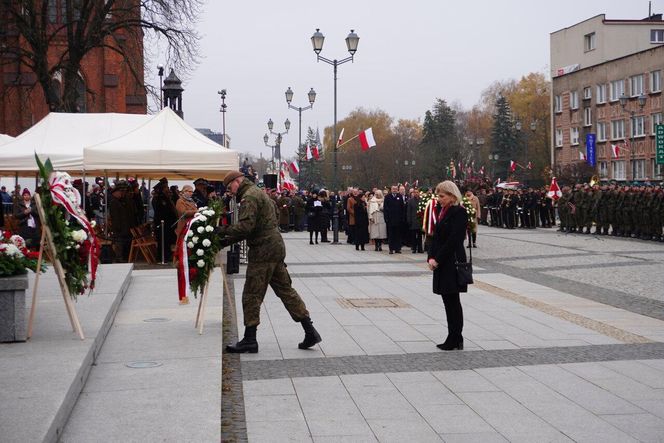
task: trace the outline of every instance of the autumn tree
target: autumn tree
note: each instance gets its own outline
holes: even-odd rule
[[[130,73],[143,88],[143,58],[146,53],[149,60],[152,48],[163,45],[167,51],[170,66],[183,72],[195,65],[198,54],[198,39],[195,24],[203,0],[12,0],[0,2],[0,59],[0,63],[18,66],[20,72],[33,72],[50,110],[76,112],[80,110],[81,96],[92,92],[81,88],[82,84],[80,74],[83,61],[94,50],[106,50],[117,54],[130,69]],[[53,82],[57,75],[59,82]],[[144,38],[149,42],[144,45]]]

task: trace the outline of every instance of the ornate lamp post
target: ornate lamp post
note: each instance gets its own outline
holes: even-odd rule
[[[276,136],[275,143],[273,151],[272,160],[274,165],[274,155],[276,154],[278,161],[277,174],[278,172],[278,182],[281,186],[282,179],[281,178],[281,171],[282,167],[281,162],[281,156],[280,147],[282,140],[282,136],[288,133],[291,125],[290,121],[287,118],[284,123],[285,131],[281,132],[273,132],[274,124],[270,118],[267,123],[268,128],[270,133],[271,134]],[[267,141],[268,136],[265,133],[264,140],[266,146],[268,146]]]
[[[299,126],[298,124],[299,132],[299,139],[298,150],[302,147],[301,134],[301,130],[302,112],[308,110],[312,108],[316,97],[316,93],[312,87],[308,94],[308,98],[310,105],[305,107],[298,107],[291,105],[294,93],[289,86],[285,93],[286,100],[289,108],[298,111],[299,117]]]
[[[489,159],[492,164],[492,171],[491,178],[493,181],[495,176],[496,170],[495,172],[497,162],[499,161],[499,154],[497,153],[490,153],[489,155]]]
[[[331,60],[319,55],[322,50],[325,37],[318,28],[311,38],[313,49],[317,56],[317,61],[322,61],[333,66],[334,78],[334,113],[333,136],[334,149],[333,150],[333,180],[332,187],[334,192],[338,192],[337,171],[338,166],[337,159],[337,153],[338,149],[337,142],[338,138],[337,131],[337,70],[338,66],[345,63],[353,60],[354,55],[357,50],[359,39],[358,35],[352,30],[345,39],[348,51],[350,56],[340,60],[335,59]],[[333,244],[338,244],[338,213],[334,210],[333,219]]]
[[[157,66],[158,70],[158,74],[160,81],[160,109],[163,109],[163,84],[164,66],[160,64]]]
[[[218,93],[221,97],[222,104],[221,105],[220,111],[222,114],[222,144],[224,147],[228,147],[226,144],[225,118],[225,115],[227,106],[225,103],[226,93],[227,95],[226,89],[222,89],[221,91],[218,91]]]
[[[634,143],[635,132],[636,127],[635,123],[636,109],[627,110],[628,98],[623,92],[620,98],[620,104],[624,112],[628,112],[630,116],[630,148],[631,180],[634,181],[636,173],[636,167],[634,157],[634,152],[635,148]],[[642,112],[645,106],[647,98],[643,92],[638,97],[638,104],[640,112]]]

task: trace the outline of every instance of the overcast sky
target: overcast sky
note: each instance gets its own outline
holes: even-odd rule
[[[443,0],[395,0],[275,1],[259,0],[240,2],[208,0],[200,22],[202,61],[184,85],[183,108],[186,121],[193,126],[221,132],[220,89],[227,89],[226,129],[233,149],[270,157],[270,150],[262,141],[268,118],[275,120],[275,130],[283,131],[283,121],[288,117],[293,124],[282,145],[282,156],[289,157],[295,153],[298,140],[298,112],[287,109],[284,93],[289,85],[295,93],[293,106],[308,106],[307,93],[312,86],[318,94],[313,109],[302,113],[303,134],[308,126],[323,128],[333,124],[333,67],[317,61],[309,38],[318,27],[326,37],[321,55],[331,59],[348,57],[344,39],[352,28],[361,37],[354,62],[338,66],[338,120],[357,107],[383,110],[395,118],[421,119],[437,97],[469,108],[478,102],[482,91],[494,81],[518,78],[530,72],[549,72],[549,34],[604,12],[609,19],[642,19],[648,15],[648,0],[558,0],[554,1],[508,0],[451,1]],[[653,12],[664,12],[664,0],[654,0]]]

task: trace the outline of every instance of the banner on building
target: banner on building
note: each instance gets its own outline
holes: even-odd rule
[[[586,134],[586,157],[587,161],[590,166],[595,167],[596,165],[596,135],[591,133]]]

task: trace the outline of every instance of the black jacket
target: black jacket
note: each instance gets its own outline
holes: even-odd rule
[[[467,292],[467,286],[458,286],[455,261],[462,262],[466,261],[464,242],[467,230],[468,218],[466,211],[462,205],[449,207],[443,219],[436,224],[431,246],[428,252],[428,259],[433,258],[437,261],[438,265],[433,274],[433,292],[441,295]]]
[[[403,196],[397,192],[396,197],[389,193],[384,197],[384,217],[387,225],[392,227],[401,226],[406,223],[406,203]]]

